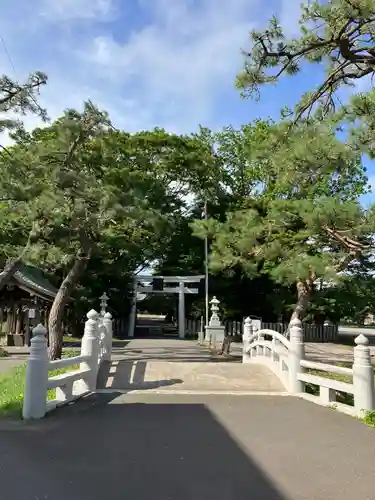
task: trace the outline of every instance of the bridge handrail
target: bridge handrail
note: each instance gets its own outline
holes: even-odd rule
[[[24,397],[23,414],[23,419],[36,419],[44,417],[47,412],[59,406],[70,402],[88,393],[96,390],[98,373],[101,363],[106,360],[110,362],[112,347],[112,315],[106,312],[102,318],[94,309],[88,313],[81,345],[81,353],[77,356],[52,361],[48,361],[47,338],[47,329],[42,325],[36,326],[33,330],[33,337],[31,341],[30,355],[27,363],[26,384]],[[60,375],[49,376],[49,371],[70,367],[79,363],[79,369],[67,372]],[[47,402],[47,393],[49,389],[56,389],[56,399]]]
[[[254,340],[260,337],[267,335],[271,336],[277,340],[281,343],[288,349],[290,345],[290,341],[283,335],[276,331],[268,329],[260,329],[262,330],[258,330],[251,335],[247,340],[248,345],[249,344]]]
[[[272,330],[264,329],[253,333],[251,319],[247,318],[244,325],[243,346],[243,363],[261,363],[271,369],[281,381],[289,393],[308,399],[319,404],[328,405],[334,403],[337,409],[353,415],[360,416],[367,412],[375,409],[375,398],[374,377],[368,338],[361,334],[355,340],[356,346],[354,350],[354,362],[352,368],[311,361],[305,358],[302,324],[297,318],[290,323],[290,338],[288,339],[279,333]],[[352,378],[351,382],[337,380],[312,373],[305,370],[315,370],[319,372],[333,373],[347,376]],[[336,401],[338,392],[353,394],[354,406]],[[317,395],[307,394],[306,389],[306,384],[318,385],[319,391]],[[281,352],[278,348],[279,344],[274,341],[279,341],[286,349]],[[264,341],[265,334],[271,336],[271,341]]]
[[[345,367],[329,364],[318,362],[311,361],[304,359],[299,363],[302,368],[314,369],[320,371],[325,371],[331,373],[353,376],[353,368]]]

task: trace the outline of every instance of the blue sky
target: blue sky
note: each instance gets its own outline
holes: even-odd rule
[[[316,66],[309,68],[297,77],[283,80],[278,86],[266,89],[262,92],[260,102],[242,100],[234,87],[234,78],[242,64],[241,48],[248,47],[248,32],[253,28],[262,28],[271,14],[277,14],[289,35],[296,34],[300,0],[161,0],[28,0],[13,0],[3,5],[0,23],[0,34],[5,43],[0,42],[0,73],[10,74],[21,80],[31,71],[40,70],[48,73],[49,83],[40,96],[41,104],[47,108],[52,119],[68,107],[80,107],[87,97],[109,112],[115,126],[131,131],[159,126],[178,133],[191,132],[200,124],[216,129],[229,125],[238,126],[257,117],[278,117],[280,109],[285,104],[293,105],[301,94],[319,81],[320,75]],[[37,118],[29,116],[25,120],[27,127],[39,125]],[[375,169],[369,173],[375,181]]]

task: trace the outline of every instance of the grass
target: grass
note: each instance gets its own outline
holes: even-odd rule
[[[352,376],[334,373],[311,369],[306,370],[306,372],[312,375],[335,380],[352,384],[353,380]],[[354,406],[354,399],[352,394],[336,391],[336,399],[338,403],[346,404],[350,406]],[[310,383],[305,384],[307,394],[319,395],[319,386]],[[347,363],[341,363],[336,366],[351,367],[351,364]]]
[[[363,422],[372,427],[375,428],[375,411],[368,411],[366,415],[362,420]]]
[[[80,345],[81,345],[82,339],[83,338],[79,337],[65,335],[63,338],[63,342],[66,343],[76,343]],[[112,341],[114,343],[120,343],[126,341],[126,339],[121,339],[113,338]]]
[[[0,417],[21,418],[24,397],[24,393],[26,374],[26,363],[13,368],[0,375]],[[49,371],[49,377],[58,375],[79,369],[79,365],[71,365],[71,366],[57,370]],[[63,357],[73,357],[79,354],[75,351],[70,351],[68,350],[63,352]],[[56,396],[56,390],[54,389],[47,392],[47,400],[53,400]]]

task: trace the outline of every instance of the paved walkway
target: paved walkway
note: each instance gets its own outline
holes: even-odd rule
[[[145,390],[157,392],[179,393],[183,392],[206,393],[226,392],[247,393],[259,392],[264,393],[283,393],[284,389],[278,378],[265,367],[254,365],[244,365],[240,363],[242,355],[242,344],[232,344],[231,353],[238,362],[212,362],[212,358],[207,348],[199,346],[195,341],[184,341],[176,339],[133,339],[121,345],[113,345],[113,362],[102,367],[99,382],[99,389],[107,389],[129,391]],[[353,348],[347,345],[307,343],[305,347],[307,358],[316,361],[330,363],[351,363],[353,359]],[[216,358],[222,360],[226,358]]]
[[[290,396],[279,397],[283,394],[279,381],[260,366],[212,362],[206,350],[189,341],[167,340],[133,340],[125,346],[114,346],[113,362],[102,376],[107,386],[112,377],[111,390],[96,394],[51,413],[42,421],[30,422],[0,420],[0,474],[1,500],[124,500],[238,500],[244,498],[256,500],[374,500],[375,468],[375,430],[348,416]],[[266,387],[274,396],[256,395],[244,395],[244,380],[248,389],[254,378],[258,387]]]
[[[7,424],[0,421],[0,480],[2,500],[117,500],[236,500],[249,498],[255,500],[373,500],[375,479],[375,431],[355,419],[292,397],[240,396],[201,396],[100,394],[54,412],[44,420],[32,423]]]
[[[130,341],[125,347],[113,347],[113,362],[102,365],[99,377],[99,388],[126,391],[138,391],[178,393],[243,393],[284,393],[285,390],[278,378],[265,367],[234,362],[212,362],[212,358],[207,348],[201,347],[195,342],[172,339],[138,339]]]
[[[29,349],[22,347],[4,347],[10,355],[9,357],[0,358],[0,373],[6,372],[12,368],[20,365],[26,362],[29,354]]]

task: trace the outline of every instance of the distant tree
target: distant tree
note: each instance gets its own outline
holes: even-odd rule
[[[364,211],[357,199],[365,190],[366,178],[358,155],[338,140],[333,130],[323,123],[312,126],[299,125],[290,135],[288,122],[270,127],[268,139],[262,138],[258,144],[253,143],[252,157],[258,152],[259,162],[267,161],[267,169],[259,169],[255,161],[254,175],[257,180],[257,187],[242,205],[229,211],[225,223],[211,219],[207,222],[197,220],[194,225],[195,235],[203,237],[208,233],[213,240],[211,247],[211,266],[219,270],[241,266],[249,276],[256,276],[264,272],[283,285],[296,285],[298,298],[292,316],[303,319],[306,315],[317,279],[334,280],[353,262],[373,248],[371,234],[374,229],[373,210]]]

